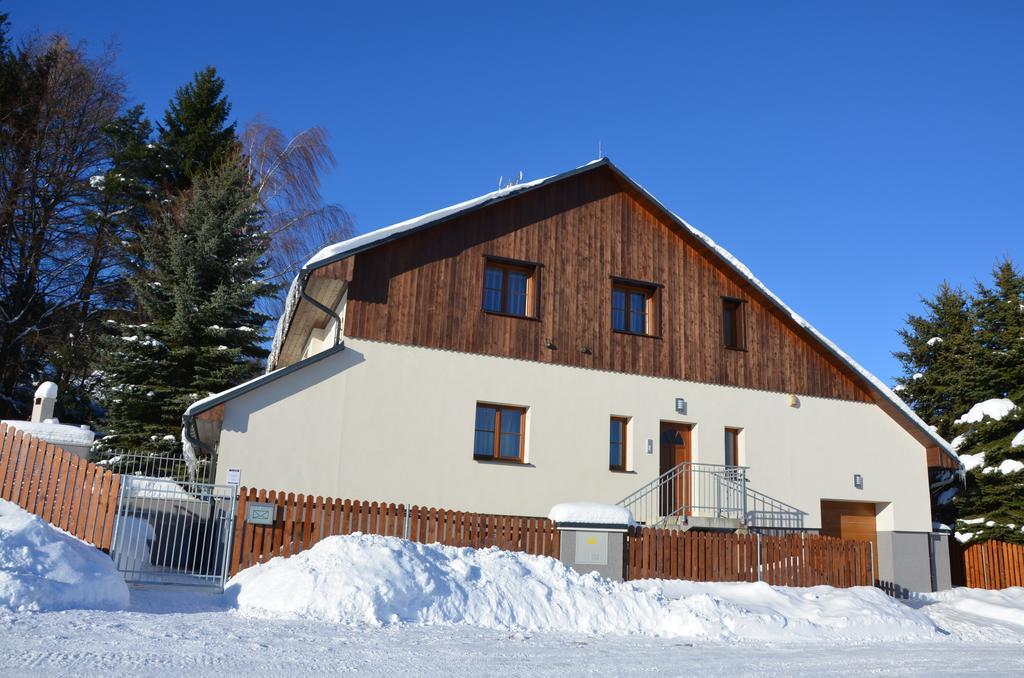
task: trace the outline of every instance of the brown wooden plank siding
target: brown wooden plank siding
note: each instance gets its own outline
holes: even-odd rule
[[[745,280],[709,256],[704,245],[643,205],[640,197],[627,192],[610,171],[602,169],[566,179],[357,254],[349,295],[345,333],[352,337],[575,366],[805,395],[874,402],[859,378],[811,339],[808,334],[761,297]],[[484,258],[488,255],[540,263],[536,320],[485,314],[481,308]],[[652,337],[616,333],[611,330],[611,275],[660,284],[658,324]],[[745,299],[747,351],[729,350],[722,345],[721,296]]]

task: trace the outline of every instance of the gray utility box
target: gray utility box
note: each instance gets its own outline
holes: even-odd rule
[[[559,523],[556,528],[560,530],[560,547],[559,560],[582,574],[594,571],[611,580],[622,581],[624,572],[624,537],[628,526],[614,526]]]

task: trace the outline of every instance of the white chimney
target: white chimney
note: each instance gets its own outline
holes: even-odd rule
[[[55,383],[47,381],[40,384],[35,393],[31,421],[34,422],[42,422],[53,418],[53,412],[58,393],[58,387]]]

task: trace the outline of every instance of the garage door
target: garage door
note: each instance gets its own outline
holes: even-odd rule
[[[874,556],[876,571],[877,567],[878,546],[876,526],[876,507],[874,503],[864,502],[853,502],[821,500],[821,512],[822,520],[821,535],[839,537],[844,539],[873,542],[874,546]]]

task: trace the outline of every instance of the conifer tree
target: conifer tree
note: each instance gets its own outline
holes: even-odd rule
[[[956,429],[958,450],[972,468],[968,473],[966,490],[955,502],[960,517],[956,527],[961,534],[970,533],[974,539],[997,539],[1014,543],[1024,543],[1024,275],[1007,259],[998,264],[993,272],[994,286],[978,285],[973,304],[977,321],[976,335],[982,358],[975,369],[974,379],[987,387],[985,399],[1007,399],[1016,406],[998,418],[986,416],[980,422],[960,424]]]
[[[163,156],[165,181],[176,190],[188,190],[196,176],[218,165],[237,150],[235,123],[228,123],[231,107],[224,94],[224,82],[213,67],[208,67],[194,75],[192,82],[178,89],[165,114],[163,122],[159,127],[158,144]]]
[[[934,298],[923,300],[928,312],[923,316],[908,316],[907,327],[899,332],[906,350],[896,353],[905,370],[896,387],[902,397],[957,450],[968,471],[963,479],[941,470],[932,470],[933,514],[941,523],[955,523],[961,539],[997,539],[1024,544],[1024,276],[1007,260],[994,267],[992,288],[979,283],[972,295],[942,284]],[[988,403],[988,414],[975,421],[967,421],[965,415],[978,403]],[[1003,399],[1013,402],[1012,409]]]
[[[231,157],[214,170],[194,177],[194,187],[161,215],[139,238],[140,262],[130,277],[145,323],[111,324],[115,334],[111,365],[108,370],[110,435],[104,444],[107,448],[178,452],[181,414],[195,399],[229,387],[258,374],[266,351],[261,345],[267,338],[260,332],[267,318],[255,311],[256,302],[275,291],[264,279],[267,238],[263,231],[254,189],[239,158]]]

